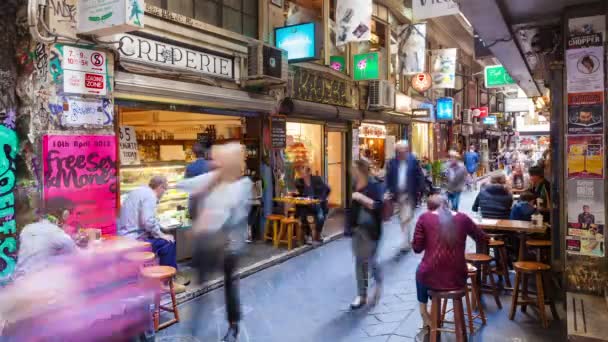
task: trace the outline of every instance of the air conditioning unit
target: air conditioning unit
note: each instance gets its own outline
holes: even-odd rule
[[[259,42],[249,46],[248,53],[248,73],[244,83],[247,86],[263,86],[282,85],[286,83],[288,79],[288,64],[287,51]]]
[[[395,88],[393,84],[386,80],[374,80],[370,81],[369,90],[369,110],[377,111],[390,109],[394,109],[395,103]]]
[[[468,109],[465,109],[463,112],[462,123],[465,124],[471,124],[473,115],[472,110]]]

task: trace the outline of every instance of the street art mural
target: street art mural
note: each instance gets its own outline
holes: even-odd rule
[[[14,188],[16,184],[16,161],[18,145],[17,136],[14,130],[8,127],[0,125],[0,279],[4,279],[11,275],[14,270],[16,263],[16,254],[17,248],[16,233]]]

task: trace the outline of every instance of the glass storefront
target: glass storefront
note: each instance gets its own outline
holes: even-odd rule
[[[335,132],[331,131],[327,133],[327,181],[331,188],[331,192],[328,200],[329,206],[337,208],[342,207],[344,203],[345,171],[344,153],[345,149],[344,143],[345,139],[343,132]]]
[[[429,142],[432,141],[430,134],[429,125],[428,123],[418,123],[414,122],[411,126],[411,130],[412,130],[410,146],[412,152],[414,152],[419,159],[428,158],[432,158]]]
[[[288,191],[295,191],[295,179],[299,177],[296,170],[301,166],[309,166],[313,175],[323,176],[323,126],[319,124],[302,123],[294,122],[287,122],[286,127],[286,146],[285,153],[285,180]]]

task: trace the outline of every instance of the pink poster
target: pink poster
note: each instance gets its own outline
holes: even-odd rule
[[[54,204],[60,203],[72,209],[67,223],[76,228],[101,228],[103,234],[115,234],[116,228],[117,189],[118,185],[117,176],[116,137],[101,135],[48,135],[43,138],[44,197],[45,203]]]

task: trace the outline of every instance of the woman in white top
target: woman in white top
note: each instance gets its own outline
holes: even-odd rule
[[[197,239],[194,263],[199,269],[199,282],[203,282],[218,269],[223,269],[226,300],[227,319],[230,326],[222,341],[236,341],[239,331],[238,324],[241,318],[237,285],[233,276],[236,269],[239,253],[245,242],[252,187],[253,182],[247,177],[242,177],[241,165],[243,161],[241,145],[234,143],[212,146],[212,157],[218,167],[213,171],[181,182],[176,187],[193,195],[204,194],[205,198],[204,204],[199,208],[197,218],[193,225],[193,230]]]

